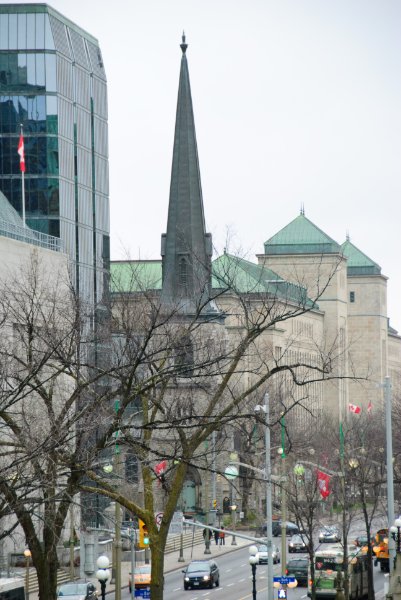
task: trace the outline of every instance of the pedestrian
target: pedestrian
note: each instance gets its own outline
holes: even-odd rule
[[[225,545],[225,533],[224,531],[220,531],[219,535],[220,545]],[[224,530],[224,526],[222,526],[221,529]]]
[[[217,530],[214,531],[214,536],[216,545],[218,545],[219,541],[219,531]]]

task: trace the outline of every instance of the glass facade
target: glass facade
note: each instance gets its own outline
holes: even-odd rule
[[[26,216],[27,225],[33,229],[61,238],[64,247],[75,263],[75,283],[81,298],[91,303],[101,303],[109,262],[108,127],[107,122],[107,83],[100,49],[97,40],[45,4],[0,4],[0,189],[18,212],[22,214],[22,200],[21,179],[17,149],[21,123],[24,133],[26,171],[25,176]]]

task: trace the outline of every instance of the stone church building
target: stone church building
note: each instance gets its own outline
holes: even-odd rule
[[[300,402],[287,416],[293,427],[303,429],[314,419],[322,419],[328,414],[343,421],[349,418],[349,404],[355,405],[377,417],[383,414],[383,391],[379,386],[388,374],[391,378],[394,396],[399,393],[401,372],[401,338],[391,326],[387,308],[387,279],[380,266],[347,238],[343,243],[336,242],[307,217],[304,210],[279,232],[266,232],[267,240],[253,262],[226,253],[221,256],[213,257],[211,236],[206,229],[195,127],[186,51],[187,45],[183,36],[168,214],[167,229],[161,240],[161,257],[148,261],[111,261],[112,289],[115,295],[139,292],[132,288],[132,271],[140,272],[147,290],[159,296],[166,305],[178,304],[181,317],[194,315],[200,303],[204,303],[200,318],[214,316],[216,329],[223,327],[227,340],[235,339],[237,325],[239,293],[256,303],[267,296],[276,298],[279,303],[302,303],[304,308],[298,315],[275,324],[265,337],[265,356],[258,358],[275,365],[298,362],[311,365],[320,358],[324,348],[333,363],[332,372],[338,376],[325,382],[315,381],[298,389],[288,386],[288,381],[269,381],[269,392],[273,403],[278,394],[284,407]],[[216,493],[218,506],[232,494],[227,481],[221,477],[212,484],[192,469],[189,473],[180,508],[189,514],[211,509]],[[234,440],[220,466],[224,472],[224,461],[229,462],[229,450],[236,450]],[[230,273],[230,286],[224,277]]]

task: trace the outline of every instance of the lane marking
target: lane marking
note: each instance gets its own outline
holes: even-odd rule
[[[176,592],[174,591],[180,591],[181,589],[181,587],[177,588],[176,588],[172,591]]]
[[[227,583],[227,587],[229,587],[235,584],[233,582],[228,584]]]

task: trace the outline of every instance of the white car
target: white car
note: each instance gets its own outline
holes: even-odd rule
[[[267,545],[261,543],[258,547],[258,551],[256,556],[258,560],[259,564],[268,564],[268,550]],[[272,554],[273,564],[280,563],[280,550],[278,546],[272,545]]]

